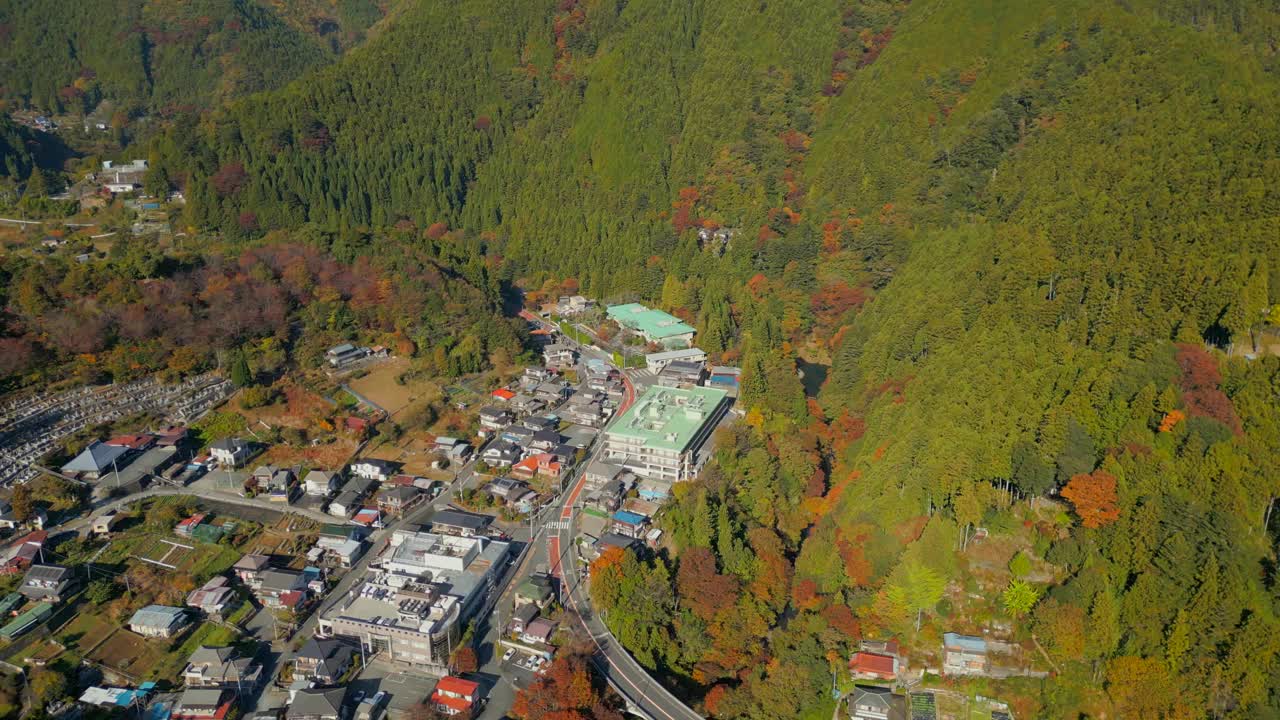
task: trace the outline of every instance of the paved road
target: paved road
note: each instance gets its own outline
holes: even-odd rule
[[[574,507],[585,483],[585,476],[579,476],[573,487],[564,493],[559,511],[560,524],[550,537],[551,567],[560,578],[567,607],[575,611],[597,651],[594,659],[597,667],[610,683],[633,707],[654,720],[689,720],[701,717],[655,680],[612,635],[604,623],[592,610],[579,569],[573,542],[576,519]],[[627,391],[614,419],[620,416],[635,401],[636,392],[630,376],[623,373]],[[591,459],[597,457],[601,446],[597,445]]]

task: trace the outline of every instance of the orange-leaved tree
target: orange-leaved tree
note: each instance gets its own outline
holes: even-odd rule
[[[1061,493],[1072,503],[1086,528],[1100,528],[1118,519],[1120,514],[1117,503],[1116,480],[1114,476],[1100,469],[1088,474],[1083,473],[1073,476]]]

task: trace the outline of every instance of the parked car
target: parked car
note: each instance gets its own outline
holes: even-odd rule
[[[516,652],[514,648],[510,648],[502,655],[502,661],[504,662],[509,661],[513,657]]]

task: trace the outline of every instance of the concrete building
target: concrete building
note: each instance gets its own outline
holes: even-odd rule
[[[446,672],[450,655],[457,644],[466,621],[480,608],[493,586],[509,545],[479,537],[458,537],[419,532],[396,531],[380,557],[372,563],[364,578],[319,619],[319,632],[324,635],[356,638],[368,656],[381,656],[390,661],[438,672]]]
[[[56,604],[67,598],[73,592],[77,585],[77,581],[73,572],[70,568],[54,565],[33,564],[27,573],[22,584],[19,589],[19,593],[32,600],[41,600]]]
[[[687,362],[703,364],[707,361],[708,357],[706,352],[698,348],[686,348],[650,354],[645,355],[647,369],[655,373],[659,373],[668,365],[673,362]]]
[[[677,360],[667,364],[657,376],[657,384],[662,387],[683,388],[701,385],[705,368],[702,363]]]
[[[642,477],[676,481],[690,479],[696,475],[707,458],[703,449],[715,428],[726,412],[729,404],[726,391],[711,388],[697,387],[680,389],[653,386],[605,432],[603,460],[623,467]]]
[[[669,348],[688,347],[692,342],[696,329],[666,312],[651,309],[637,303],[609,306],[606,311],[609,318],[617,322],[619,326],[640,334],[646,341],[657,343]]]

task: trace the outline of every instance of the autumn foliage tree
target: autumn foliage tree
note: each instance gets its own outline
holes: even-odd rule
[[[682,603],[704,620],[710,620],[723,610],[733,605],[738,597],[739,583],[735,577],[717,573],[715,557],[709,549],[697,547],[687,549],[682,555],[676,578],[679,595]]]
[[[538,677],[528,686],[517,693],[511,712],[512,717],[522,720],[622,720],[622,715],[606,698],[600,682],[591,670],[589,648],[578,646],[563,649],[544,674]]]
[[[1120,512],[1117,503],[1116,480],[1114,476],[1100,469],[1088,474],[1078,474],[1072,477],[1061,494],[1072,503],[1086,528],[1099,528],[1118,520]]]

